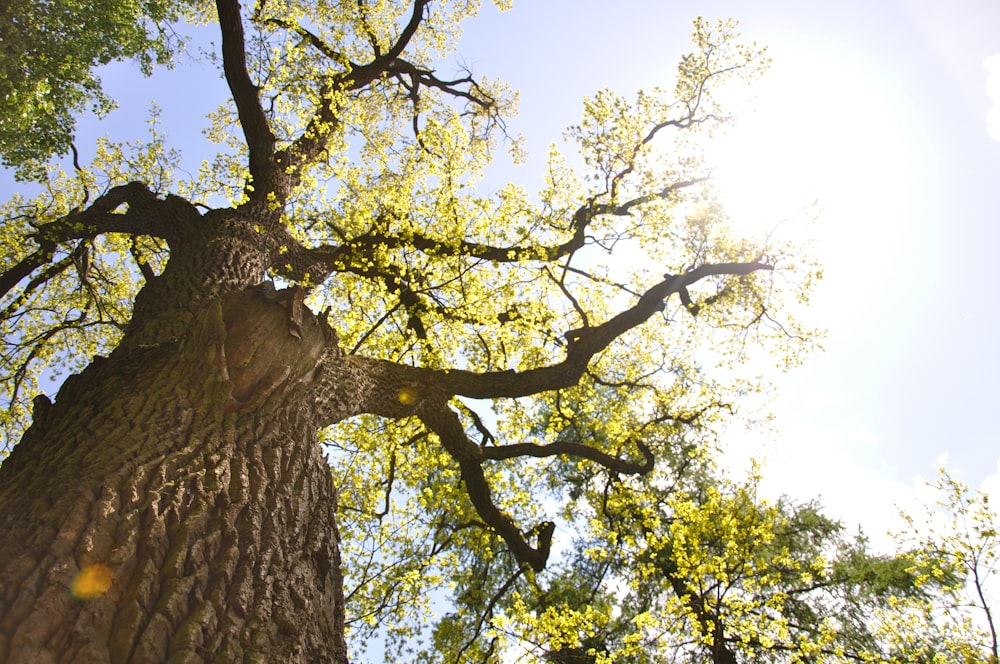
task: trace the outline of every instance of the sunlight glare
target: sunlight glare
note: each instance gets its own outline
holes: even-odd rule
[[[820,240],[832,251],[847,249],[846,242],[865,236],[869,245],[882,245],[900,232],[900,202],[909,186],[911,166],[894,78],[863,55],[837,44],[787,39],[772,45],[773,68],[752,89],[751,111],[743,114],[732,135],[719,141],[711,156],[718,166],[714,177],[735,225],[753,232],[766,231],[817,202],[823,212],[824,226],[836,225],[820,231]],[[845,232],[849,228],[862,234]]]

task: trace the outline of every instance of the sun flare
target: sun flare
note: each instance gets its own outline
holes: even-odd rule
[[[912,165],[903,131],[905,105],[890,73],[882,70],[871,59],[842,45],[788,39],[777,40],[771,50],[773,67],[751,91],[754,96],[733,132],[714,146],[715,181],[734,224],[754,232],[768,229],[818,203],[827,223],[841,227],[835,234],[821,233],[826,244],[844,236],[844,226],[860,229],[873,241],[897,233],[899,199],[905,197]]]

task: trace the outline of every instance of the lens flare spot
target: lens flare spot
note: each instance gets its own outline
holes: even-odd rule
[[[78,573],[71,584],[70,591],[74,598],[81,600],[89,600],[102,596],[109,588],[112,582],[113,575],[111,569],[106,565],[98,563],[83,567]]]
[[[403,387],[398,392],[397,396],[399,403],[405,406],[411,406],[417,403],[419,396],[417,390],[411,387]]]

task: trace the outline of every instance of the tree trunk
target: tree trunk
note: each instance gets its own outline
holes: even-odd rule
[[[316,442],[315,391],[330,389],[329,332],[324,323],[297,307],[295,292],[253,288],[201,304],[181,337],[153,345],[125,344],[65,383],[54,404],[36,399],[35,422],[0,470],[0,662],[87,662],[347,662],[343,631],[343,598],[332,477]]]

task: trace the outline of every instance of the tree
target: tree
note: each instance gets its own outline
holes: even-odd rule
[[[913,570],[918,573],[918,583],[931,587],[936,586],[935,591],[916,603],[901,603],[893,608],[897,618],[884,626],[885,639],[897,661],[921,661],[998,662],[997,628],[994,616],[995,570],[1000,554],[997,538],[997,516],[989,502],[989,495],[981,491],[973,491],[943,466],[936,479],[927,483],[936,494],[936,503],[926,506],[921,519],[904,512],[903,516],[907,529],[895,536],[899,543],[913,551]]]
[[[71,0],[38,3],[27,0],[11,0],[0,7],[0,40],[5,46],[0,52],[0,159],[5,166],[17,167],[23,176],[38,175],[39,162],[54,155],[69,153],[75,126],[74,114],[85,110],[89,102],[97,113],[105,113],[113,107],[113,102],[102,90],[100,80],[93,73],[94,66],[125,58],[135,58],[147,74],[155,64],[167,64],[180,41],[168,30],[168,21],[178,18],[177,7],[161,0],[147,0],[141,3],[110,1],[82,2]]]
[[[594,482],[589,502],[600,506],[591,511],[585,540],[576,548],[576,559],[550,584],[534,584],[508,604],[500,625],[523,643],[530,643],[550,661],[590,663],[611,662],[710,662],[717,664],[744,662],[888,662],[883,624],[871,620],[875,612],[883,611],[889,623],[892,604],[925,602],[941,585],[933,580],[923,583],[912,554],[877,555],[870,552],[864,536],[847,537],[841,524],[823,515],[816,503],[798,504],[784,498],[775,502],[757,497],[757,472],[738,484],[705,467],[692,471],[690,462],[673,466],[674,482],[653,487],[639,488],[611,481]]]
[[[370,629],[388,626],[390,645],[420,636],[421,600],[437,585],[455,584],[458,604],[476,602],[487,615],[517,578],[542,574],[552,550],[557,525],[536,491],[561,477],[549,471],[560,463],[623,478],[647,475],[683,435],[726,413],[752,382],[737,380],[734,366],[757,341],[791,362],[809,336],[781,311],[782,297],[803,295],[813,272],[771,237],[756,241],[736,236],[712,196],[697,139],[731,121],[711,95],[727,79],[754,77],[766,62],[759,48],[741,45],[731,23],[695,22],[695,50],[681,59],[674,88],[642,92],[632,101],[606,90],[585,101],[583,120],[570,132],[580,149],[585,178],[553,150],[546,184],[535,198],[512,184],[489,197],[477,187],[513,105],[508,90],[465,73],[445,77],[431,67],[448,50],[472,5],[427,2],[338,3],[217,0],[168,8],[190,21],[216,23],[221,33],[219,60],[232,101],[214,114],[208,136],[223,146],[194,179],[175,177],[176,155],[155,129],[146,143],[100,143],[95,161],[68,174],[49,166],[36,199],[16,198],[4,207],[2,293],[5,432],[14,445],[0,472],[0,659],[7,661],[348,661],[347,632],[357,650]],[[494,559],[511,571],[493,595],[476,597],[470,574],[499,575]],[[73,371],[53,401],[42,392],[41,375],[58,368]],[[453,655],[493,653],[479,631]],[[479,416],[469,400],[492,400],[494,417]],[[449,644],[448,620],[435,631],[435,647]],[[77,68],[66,74],[71,85],[94,80]],[[106,58],[83,52],[84,66]]]

